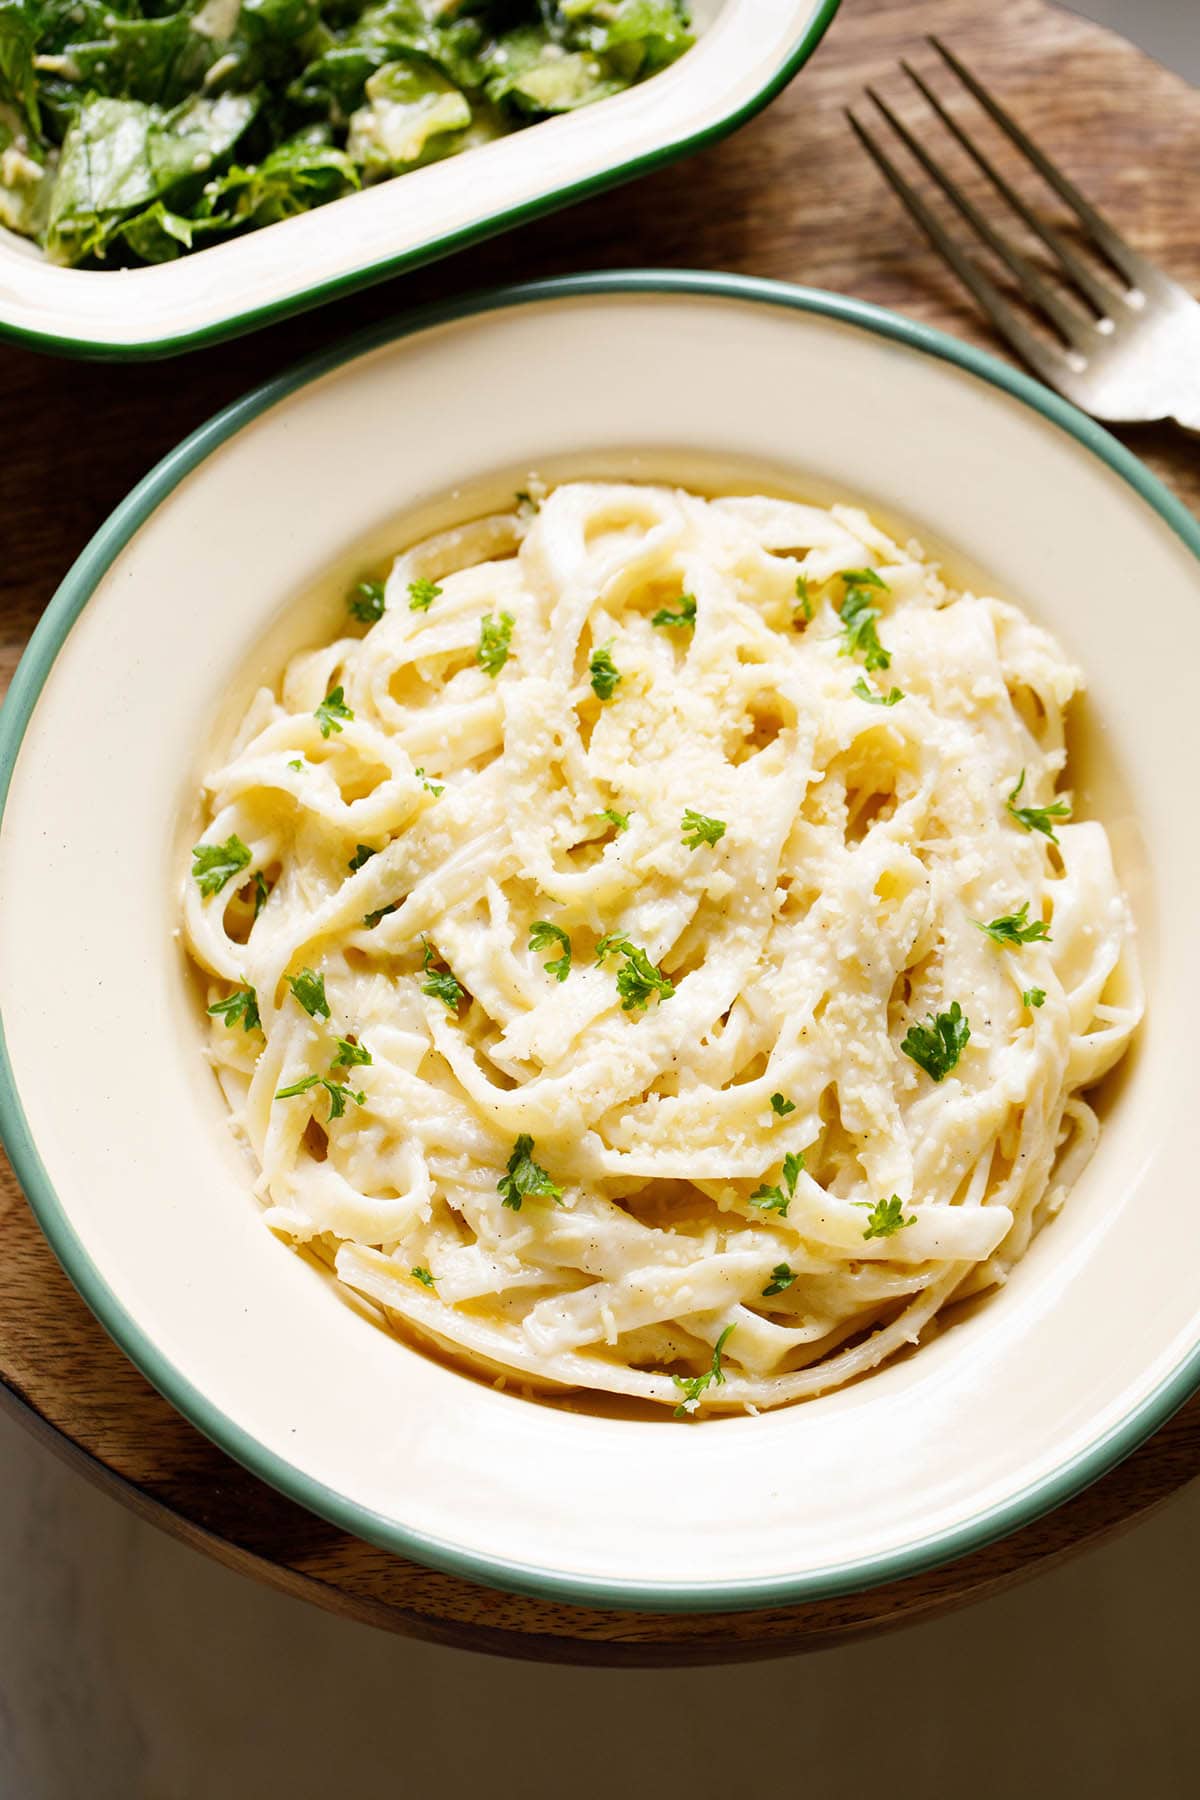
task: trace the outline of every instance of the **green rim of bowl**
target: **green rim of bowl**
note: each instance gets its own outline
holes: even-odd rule
[[[157,359],[204,347],[256,330],[440,259],[574,203],[585,200],[702,149],[736,130],[769,104],[812,57],[837,13],[842,0],[817,0],[799,35],[767,82],[743,104],[692,133],[687,133],[578,182],[568,183],[453,232],[430,238],[412,249],[388,255],[275,302],[236,313],[189,332],[119,345],[83,337],[46,333],[0,321],[0,341],[13,341],[41,351],[90,360],[119,362]]]
[[[418,1532],[349,1500],[266,1449],[211,1402],[159,1352],[92,1264],[39,1158],[14,1080],[0,1015],[0,1136],[43,1231],[68,1276],[111,1337],[168,1400],[217,1445],[270,1485],[349,1533],[434,1568],[502,1589],[578,1605],[669,1612],[736,1611],[813,1601],[903,1579],[967,1554],[1025,1526],[1101,1476],[1163,1424],[1200,1385],[1199,1346],[1135,1408],[1081,1452],[1016,1496],[954,1527],[878,1556],[801,1573],[729,1582],[664,1583],[599,1578],[509,1562]],[[366,331],[252,392],[199,428],[151,471],[109,517],[69,571],[34,632],[0,713],[0,821],[27,726],[61,645],[105,573],[148,516],[199,463],[271,407],[314,380],[367,351],[429,327],[519,305],[604,296],[657,294],[760,304],[829,318],[955,365],[1028,406],[1085,447],[1135,490],[1200,560],[1200,524],[1137,458],[1094,422],[1038,383],[988,354],[864,301],[760,279],[704,272],[631,271],[582,275],[491,291],[414,313]]]

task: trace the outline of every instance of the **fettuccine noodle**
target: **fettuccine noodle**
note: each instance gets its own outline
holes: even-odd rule
[[[432,537],[398,558],[372,621],[290,661],[277,688],[258,692],[226,760],[205,781],[206,826],[183,904],[187,944],[209,980],[210,1052],[275,1232],[318,1253],[396,1326],[517,1387],[594,1389],[695,1410],[772,1406],[833,1389],[915,1342],[949,1300],[1001,1284],[1093,1150],[1099,1125],[1083,1094],[1123,1053],[1142,1011],[1131,924],[1101,824],[1068,820],[1063,714],[1081,679],[1052,638],[1010,603],[950,590],[917,544],[897,545],[861,511],[607,483],[570,483],[546,498]]]

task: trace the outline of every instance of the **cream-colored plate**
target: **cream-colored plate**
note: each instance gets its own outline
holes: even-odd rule
[[[172,353],[236,334],[438,256],[659,165],[726,134],[764,105],[808,61],[838,8],[839,0],[694,0],[692,11],[698,41],[674,66],[624,93],[282,222],[160,265],[127,270],[65,269],[49,265],[31,243],[0,227],[0,338],[9,335],[49,350],[115,359]]]
[[[1092,1477],[1160,1421],[1200,1378],[1200,1259],[1194,1047],[1200,1008],[1200,843],[1193,827],[1200,708],[1173,704],[1179,671],[1200,665],[1200,531],[1137,462],[1042,388],[949,340],[855,303],[730,277],[590,277],[511,295],[301,372],[222,414],[154,473],[105,527],[50,606],[0,722],[0,767],[15,770],[0,833],[0,996],[10,1069],[0,1082],[3,1135],[46,1231],[89,1303],[149,1376],[212,1436],[276,1485],[366,1537],[489,1581],[594,1601],[693,1608],[772,1603],[905,1573],[1013,1527]],[[194,782],[215,723],[235,713],[250,679],[315,628],[318,613],[439,497],[579,469],[762,478],[767,465],[795,489],[854,497],[913,528],[1051,625],[1087,670],[1092,690],[1080,764],[1082,805],[1106,816],[1138,918],[1148,981],[1148,1022],[1108,1110],[1098,1157],[1005,1289],[915,1355],[844,1391],[775,1414],[694,1424],[576,1415],[488,1389],[377,1329],[265,1229],[206,1064],[174,926]]]

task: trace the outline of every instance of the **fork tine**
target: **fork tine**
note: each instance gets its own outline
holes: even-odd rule
[[[1142,260],[1028,136],[1016,122],[948,48],[934,35],[928,41],[1011,141],[1033,165],[1042,177],[1074,212],[1095,244],[1099,247],[1114,268],[1133,288],[1139,284]]]
[[[967,256],[849,108],[845,115],[861,144],[908,211],[996,327],[1030,365],[1050,384],[1059,387],[1069,372],[1063,354],[1035,337],[1005,300],[990,279]]]
[[[1031,298],[1056,328],[1066,343],[1082,351],[1090,348],[1095,336],[1095,326],[1082,313],[1064,303],[1021,253],[998,232],[928,153],[878,93],[868,85],[866,92],[889,125],[978,236],[1008,268],[1027,297]]]
[[[905,62],[904,69],[946,127],[1000,194],[1027,226],[1049,249],[1101,316],[1110,316],[1125,304],[1117,292],[1088,269],[1055,229],[1041,220],[978,147],[915,69]]]

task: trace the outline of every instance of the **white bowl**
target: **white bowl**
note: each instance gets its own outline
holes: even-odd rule
[[[7,1060],[0,1075],[0,1123],[13,1162],[57,1255],[102,1322],[155,1384],[216,1441],[275,1486],[366,1539],[493,1584],[591,1603],[699,1609],[777,1604],[911,1573],[1020,1525],[1099,1474],[1163,1420],[1200,1381],[1200,1219],[1193,1037],[1200,1006],[1194,772],[1200,765],[1200,707],[1172,704],[1173,671],[1200,666],[1200,529],[1138,462],[1103,432],[1024,377],[935,333],[852,301],[728,276],[588,276],[471,301],[379,332],[255,393],[198,431],[136,489],[77,562],[38,628],[0,720],[0,774],[13,779],[0,829],[0,981]],[[441,496],[490,481],[511,490],[525,473],[713,471],[721,467],[863,500],[1025,604],[1061,634],[1092,683],[1077,791],[1108,822],[1139,923],[1148,983],[1148,1021],[1107,1113],[1098,1156],[1006,1287],[912,1356],[843,1391],[773,1414],[689,1424],[571,1413],[494,1391],[392,1338],[266,1230],[202,1054],[200,1026],[174,933],[195,780],[215,732],[368,565]]]
[[[61,353],[117,359],[170,354],[241,333],[430,260],[672,160],[735,129],[768,102],[810,58],[837,10],[840,0],[692,0],[698,42],[678,62],[645,83],[591,107],[545,121],[467,153],[166,264],[126,270],[60,268],[47,263],[32,243],[0,227],[0,335]]]

